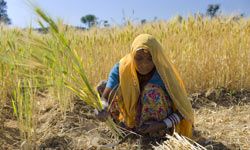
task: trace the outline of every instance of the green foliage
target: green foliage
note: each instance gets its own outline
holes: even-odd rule
[[[208,5],[208,6],[206,14],[212,18],[216,16],[217,15],[220,8],[220,5],[218,4],[212,4]]]
[[[0,23],[3,22],[1,23],[7,24],[11,24],[11,21],[7,14],[7,4],[4,0],[0,0]]]
[[[88,28],[92,28],[91,27],[97,24],[97,17],[95,15],[89,14],[87,15],[86,15],[81,18],[81,22],[85,24],[87,24]]]
[[[32,87],[32,82],[29,80],[23,79],[25,80],[18,80],[17,85],[13,92],[12,102],[12,106],[14,110],[14,114],[16,115],[18,121],[18,125],[21,133],[21,138],[27,142],[31,142],[32,139],[34,134],[35,127],[35,123],[33,118],[34,110],[34,105],[33,107],[34,101],[34,93],[36,93],[36,89]]]

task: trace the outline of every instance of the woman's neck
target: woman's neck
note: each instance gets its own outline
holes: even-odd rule
[[[141,92],[144,87],[152,77],[156,69],[155,70],[155,66],[148,74],[144,75],[141,74],[137,71],[138,80],[139,82]]]

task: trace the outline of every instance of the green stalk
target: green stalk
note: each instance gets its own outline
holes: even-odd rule
[[[57,78],[61,78],[64,82],[64,86],[83,100],[89,105],[98,110],[102,110],[103,108],[101,100],[98,93],[94,89],[91,85],[86,75],[82,60],[81,59],[76,50],[72,49],[71,48],[65,36],[59,30],[55,22],[38,7],[34,7],[34,10],[39,17],[49,25],[52,36],[58,41],[58,49],[45,48],[42,52],[46,52],[45,53],[52,58],[45,60],[44,62],[43,58],[34,57],[40,63],[42,63],[48,67],[53,73]],[[124,137],[124,133],[118,128],[111,118],[109,118],[106,123],[110,127],[111,131],[119,137]],[[43,42],[36,41],[37,43],[34,47],[40,44],[42,48],[47,47]],[[38,22],[43,29],[45,27],[41,21]],[[62,68],[66,68],[66,72],[61,70],[65,70]],[[75,74],[70,74],[69,70],[70,71]],[[38,56],[34,54],[33,56]]]
[[[11,99],[14,112],[14,114],[17,118],[18,123],[21,134],[22,139],[29,143],[31,142],[32,138],[32,136],[34,136],[33,130],[34,126],[33,113],[33,92],[31,81],[24,79],[22,80],[18,80],[17,85],[14,91],[13,92],[13,98]]]

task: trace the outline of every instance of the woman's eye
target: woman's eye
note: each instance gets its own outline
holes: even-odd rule
[[[152,61],[152,57],[150,57],[146,60],[151,61]]]
[[[141,61],[143,58],[139,56],[136,56],[135,59],[137,61]]]

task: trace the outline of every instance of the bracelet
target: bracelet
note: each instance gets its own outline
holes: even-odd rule
[[[169,128],[173,127],[173,126],[178,124],[180,121],[181,120],[179,116],[175,113],[171,114],[171,115],[162,121],[166,124],[167,128]]]
[[[167,127],[167,128],[171,128],[173,125],[170,119],[168,118],[164,119],[163,121]]]

